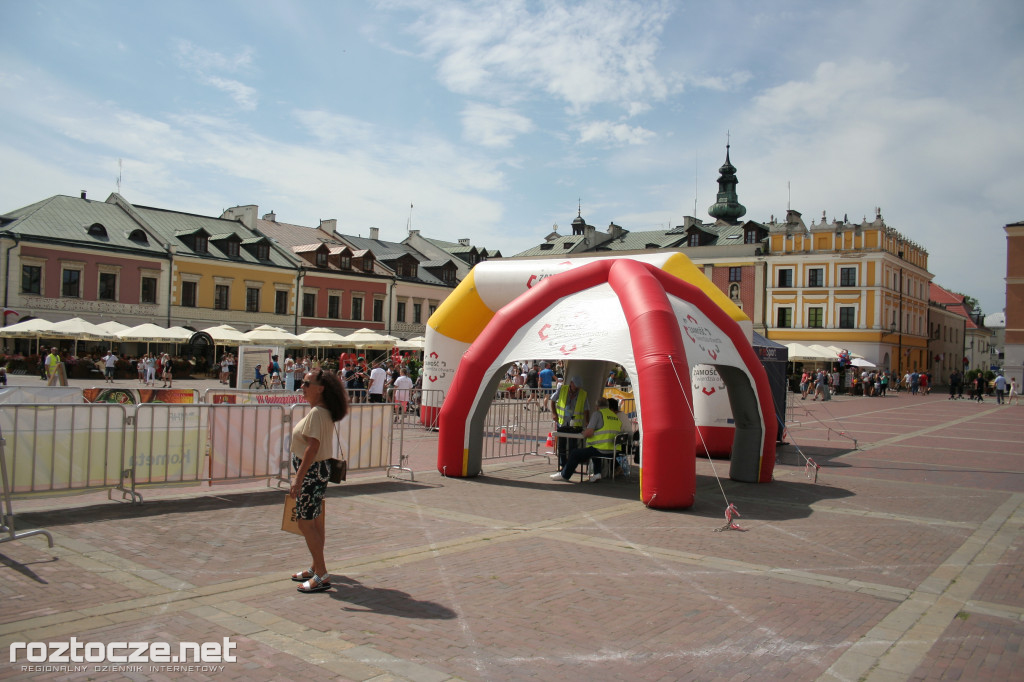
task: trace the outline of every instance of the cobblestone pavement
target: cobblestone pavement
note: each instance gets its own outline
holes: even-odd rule
[[[104,671],[87,662],[82,672],[30,670],[25,654],[0,663],[0,677],[15,679],[138,679],[557,680],[1024,680],[1021,646],[1024,635],[1024,408],[956,401],[937,395],[795,401],[773,484],[755,485],[728,481],[728,462],[698,457],[697,504],[687,511],[648,511],[639,500],[638,477],[569,485],[549,480],[553,468],[544,459],[511,457],[490,461],[476,479],[443,478],[436,470],[436,434],[410,428],[404,440],[415,480],[387,478],[380,471],[361,473],[329,491],[326,515],[328,565],[334,577],[330,593],[299,595],[288,575],[309,565],[302,539],[279,530],[284,492],[262,484],[148,489],[142,506],[110,501],[101,493],[13,501],[18,529],[45,528],[54,535],[52,550],[40,535],[0,545],[0,648],[6,656],[12,642],[171,642],[232,642],[237,661],[213,665],[218,670],[183,669],[180,664],[143,664],[138,671]],[[738,506],[742,531],[720,531],[727,502]]]

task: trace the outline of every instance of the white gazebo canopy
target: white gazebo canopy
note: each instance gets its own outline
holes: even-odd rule
[[[243,334],[235,328],[226,324],[207,328],[202,331],[210,335],[216,344],[225,345],[236,345],[247,340]]]
[[[78,340],[109,340],[115,337],[113,335],[97,325],[80,318],[76,317],[53,324],[50,332],[45,332],[44,335],[51,335],[55,337],[59,337],[70,338]]]
[[[55,323],[49,321],[41,318],[34,318],[4,327],[0,327],[0,336],[7,337],[19,337],[32,338],[44,335],[53,329]]]
[[[401,341],[396,337],[376,332],[367,328],[362,328],[350,334],[345,337],[345,346],[354,347],[360,349],[384,350],[391,349]]]
[[[115,334],[120,340],[128,342],[164,342],[183,343],[191,337],[193,333],[180,327],[165,328],[152,323],[145,323],[135,327],[129,328]]]
[[[788,357],[789,361],[808,361],[812,362],[821,361],[838,361],[837,356],[833,353],[824,349],[817,350],[809,346],[795,342],[783,344],[788,348]]]
[[[269,325],[262,325],[243,334],[244,339],[243,343],[281,345],[296,346],[301,345],[301,340],[295,335],[283,329]]]
[[[345,345],[347,337],[327,328],[317,327],[298,335],[297,337],[305,347],[337,347]]]
[[[100,328],[107,332],[115,335],[119,332],[129,328],[129,326],[112,320],[96,325]]]

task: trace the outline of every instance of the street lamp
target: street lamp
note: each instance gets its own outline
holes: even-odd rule
[[[903,244],[901,240],[899,243],[900,248],[897,254],[901,261],[901,265],[899,271],[899,310],[898,314],[899,320],[899,341],[898,370],[898,377],[903,377],[902,366],[902,357],[903,353],[902,348],[903,305],[903,268],[902,263],[904,256],[904,252],[902,249]]]

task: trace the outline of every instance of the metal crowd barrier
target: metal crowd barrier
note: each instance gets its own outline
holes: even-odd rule
[[[493,400],[486,415],[483,430],[482,459],[494,459],[513,456],[541,456],[551,460],[545,449],[548,432],[555,428],[549,412],[545,412],[539,404],[529,402],[525,399],[510,399],[506,397]]]
[[[2,514],[0,518],[0,533],[6,534],[6,537],[0,537],[0,543],[7,542],[37,535],[42,535],[47,538],[49,547],[54,547],[53,536],[46,530],[38,529],[21,532],[15,531],[11,497],[11,487],[9,483],[7,470],[6,441],[3,435],[3,429],[0,427],[0,478],[3,507]]]

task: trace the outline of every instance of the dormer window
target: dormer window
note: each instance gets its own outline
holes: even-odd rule
[[[368,273],[372,273],[374,268],[374,257],[370,254],[365,254],[362,260],[362,270]]]
[[[688,241],[688,246],[693,247],[700,246],[700,235],[697,231],[690,234]]]
[[[128,240],[144,245],[149,245],[148,235],[141,229],[134,229],[128,236]]]
[[[269,244],[265,243],[256,244],[256,258],[259,260],[269,260],[269,255],[270,249]]]
[[[327,251],[322,250],[317,252],[315,258],[315,263],[317,268],[328,268],[328,255]]]
[[[238,258],[240,251],[240,246],[239,242],[234,240],[230,240],[225,243],[225,252],[228,257],[233,258]]]
[[[349,270],[352,268],[351,256],[347,255],[342,255],[339,260],[340,269]]]
[[[87,227],[87,232],[90,236],[103,237],[107,237],[107,233],[105,228],[102,224],[98,223],[94,223]]]
[[[198,253],[208,253],[208,238],[206,234],[198,233],[193,236],[193,250]]]
[[[759,241],[758,236],[757,230],[753,229],[745,231],[744,240],[744,244],[755,244]]]

